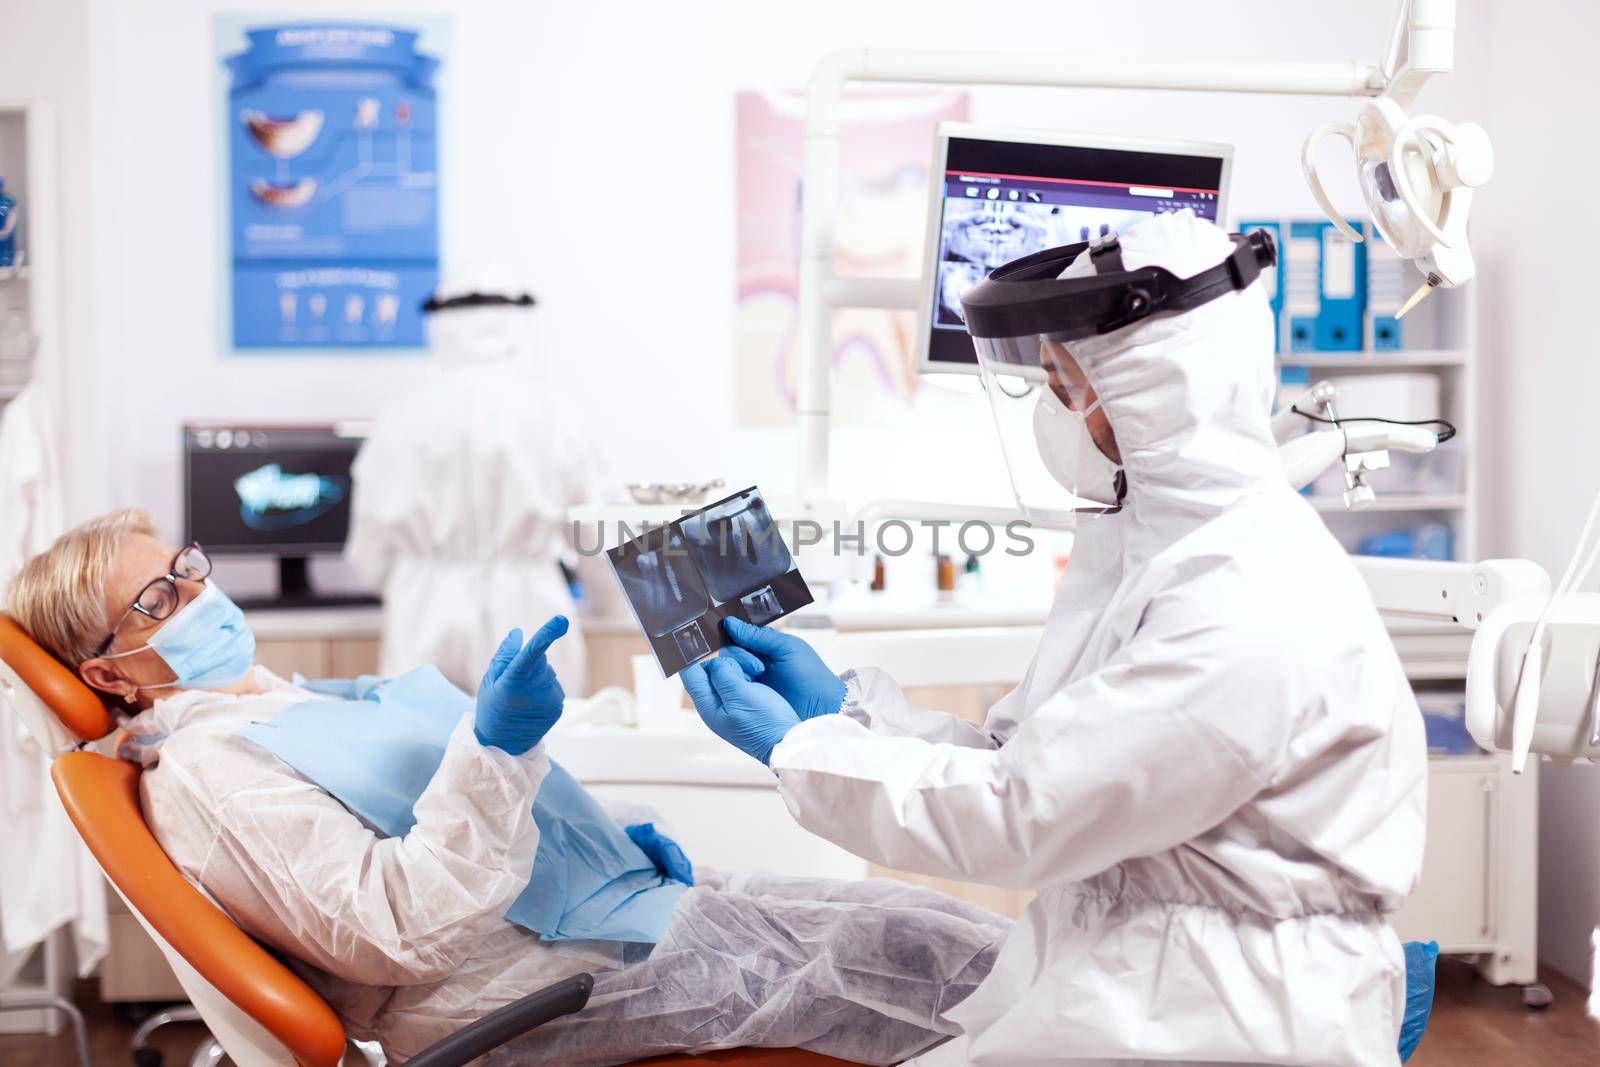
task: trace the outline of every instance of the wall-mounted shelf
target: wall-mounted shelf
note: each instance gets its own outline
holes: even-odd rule
[[[1468,505],[1468,497],[1463,494],[1383,494],[1381,490],[1373,503],[1360,511],[1348,511],[1340,497],[1310,496],[1306,497],[1317,511],[1332,514],[1349,514],[1356,515],[1381,512],[1450,511],[1465,509]],[[1373,484],[1381,484],[1376,477]]]
[[[1463,366],[1471,360],[1470,351],[1455,349],[1405,349],[1343,354],[1320,352],[1306,352],[1282,354],[1277,359],[1279,366],[1308,368],[1314,370],[1353,371],[1409,370]]]

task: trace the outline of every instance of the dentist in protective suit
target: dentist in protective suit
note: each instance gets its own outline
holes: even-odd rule
[[[1359,574],[1308,504],[1284,483],[1268,422],[1274,380],[1271,312],[1256,277],[1274,253],[1260,237],[1235,238],[1186,211],[1152,217],[1106,245],[1050,250],[1001,269],[964,298],[1020,506],[1039,520],[1080,520],[1071,560],[1029,674],[979,725],[913,705],[880,670],[832,674],[799,638],[729,620],[739,650],[688,669],[684,680],[708,726],[771,767],[791,813],[806,828],[888,868],[1038,891],[978,992],[945,1014],[964,1034],[914,1060],[919,1065],[1196,1063],[1393,1064],[1405,1000],[1405,956],[1387,920],[1417,881],[1425,831],[1426,752],[1421,719],[1395,652]],[[1013,418],[998,383],[1031,385],[1026,419]]]

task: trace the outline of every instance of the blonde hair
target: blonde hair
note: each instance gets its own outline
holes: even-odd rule
[[[35,641],[73,669],[95,656],[105,639],[110,622],[105,615],[105,595],[122,542],[131,535],[158,535],[151,514],[143,508],[127,508],[89,520],[59,537],[51,547],[28,561],[9,585],[6,610]]]

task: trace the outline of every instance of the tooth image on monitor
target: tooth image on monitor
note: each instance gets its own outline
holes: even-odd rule
[[[313,293],[308,300],[308,309],[313,322],[320,322],[325,314],[327,301],[326,296],[321,293]]]
[[[270,116],[258,110],[245,110],[239,117],[260,147],[276,159],[285,160],[300,155],[314,143],[323,126],[324,116],[322,110],[310,109],[288,117]]]
[[[375,98],[367,97],[360,100],[357,105],[355,121],[355,125],[358,129],[369,130],[377,127],[380,113],[380,103]]]
[[[290,208],[302,206],[310,201],[319,186],[315,179],[307,178],[285,183],[279,183],[259,178],[250,180],[249,188],[253,196],[262,203],[274,208]]]
[[[297,298],[293,292],[285,292],[279,296],[281,322],[286,326],[293,326],[296,320]]]
[[[355,325],[361,322],[365,308],[365,301],[361,296],[352,294],[346,297],[344,307],[344,322],[349,325]]]

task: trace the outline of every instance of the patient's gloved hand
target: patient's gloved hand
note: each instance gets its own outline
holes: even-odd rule
[[[564,700],[563,690],[546,656],[548,646],[567,632],[569,624],[564,616],[556,615],[544,624],[524,646],[520,627],[507,634],[491,661],[478,690],[475,731],[480,743],[500,748],[513,755],[522,755],[537,744],[560,717]]]
[[[625,827],[625,833],[645,854],[663,876],[692,887],[694,883],[692,864],[682,849],[674,840],[657,830],[653,823],[643,823]]]
[[[702,719],[714,733],[764,764],[768,763],[772,749],[801,721],[796,711],[771,687],[749,679],[740,663],[734,659],[721,656],[686,667],[680,677]]]
[[[756,657],[763,669],[750,675],[780,694],[802,719],[838,712],[846,693],[845,683],[824,664],[813,648],[801,638],[763,626],[755,626],[735,617],[724,619],[725,630],[730,638]]]

